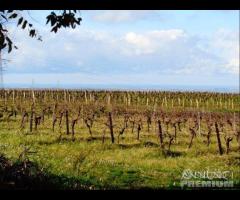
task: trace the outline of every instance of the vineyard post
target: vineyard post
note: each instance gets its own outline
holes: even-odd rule
[[[160,146],[162,150],[164,149],[163,136],[161,122],[159,118],[158,122],[159,136],[160,142]]]
[[[94,92],[92,95],[92,102],[94,102],[95,98]]]
[[[141,124],[140,120],[137,125],[137,140],[141,139],[140,138]]]
[[[200,112],[198,112],[198,125],[199,135],[201,135],[201,123]]]
[[[227,136],[229,137],[225,137],[226,147],[226,153],[229,154],[230,150],[230,143],[233,139],[234,138]]]
[[[89,94],[89,102],[93,101],[92,100],[92,96],[90,92]]]
[[[177,143],[177,130],[176,123],[177,122],[173,123],[174,131],[174,135],[175,143]]]
[[[72,131],[72,140],[74,140],[75,131],[74,130],[76,124],[78,119],[78,116],[77,119],[73,120],[71,125]]]
[[[114,138],[113,125],[112,118],[112,114],[113,113],[109,112],[109,126],[111,138],[112,143],[114,143]]]
[[[219,150],[220,155],[224,154],[223,153],[223,149],[221,143],[220,134],[217,122],[215,122],[216,133],[217,139]]]
[[[107,97],[107,103],[109,107],[111,104],[111,97],[109,93]]]
[[[44,102],[46,102],[46,96],[47,98],[46,92],[45,90],[44,95]]]
[[[64,88],[64,100],[66,103],[66,90]]]
[[[66,124],[66,133],[68,136],[69,132],[69,114],[68,116],[69,112],[68,114],[68,109],[65,110]]]
[[[103,145],[105,141],[105,137],[106,129],[103,130],[102,141],[102,143]]]
[[[75,97],[74,94],[72,100],[73,98],[73,102],[75,102]]]
[[[153,119],[154,123],[156,120],[156,105],[157,107],[156,103],[154,106],[153,113]],[[154,124],[154,130],[156,133],[156,123],[155,123]]]
[[[35,103],[35,96],[34,89],[32,89],[32,98],[34,105]]]
[[[82,113],[81,111],[82,115],[80,119],[80,125],[84,123],[84,109],[82,104],[81,109]]]
[[[34,109],[33,111],[34,107],[33,109],[34,105],[33,107],[34,104],[31,105],[30,118],[30,132],[32,132],[33,123]]]
[[[7,104],[7,94],[5,89],[4,91],[4,97],[5,107]]]
[[[233,118],[233,128],[235,134],[236,131],[235,118],[235,113],[234,111]]]
[[[155,118],[156,109],[157,105],[157,103],[156,101],[153,108],[153,113]]]
[[[88,103],[86,89],[84,92],[85,102],[86,105]]]
[[[16,91],[15,99],[19,99],[19,94],[17,90]]]
[[[198,110],[199,107],[199,103],[198,99],[196,99],[196,104]]]
[[[132,105],[131,104],[131,95],[129,95],[128,102],[128,106]]]
[[[13,90],[13,106],[15,102],[15,90]]]
[[[196,133],[194,129],[190,128],[189,128],[191,135],[190,142],[188,148],[190,149],[192,146],[194,137],[196,136]]]

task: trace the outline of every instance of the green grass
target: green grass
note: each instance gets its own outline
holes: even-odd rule
[[[119,144],[111,144],[110,137],[110,133],[106,133],[107,137],[103,145],[102,142],[101,132],[104,125],[97,122],[94,126],[93,133],[94,139],[91,139],[85,127],[78,125],[76,132],[76,137],[73,142],[71,136],[65,135],[62,129],[63,135],[60,141],[58,129],[54,134],[48,127],[41,125],[39,130],[30,134],[27,129],[21,132],[19,130],[19,120],[16,121],[12,120],[10,129],[6,122],[0,121],[0,152],[5,154],[13,162],[17,160],[24,147],[30,147],[31,154],[28,154],[28,158],[43,168],[46,173],[52,174],[56,177],[59,177],[58,182],[64,188],[108,189],[132,189],[147,188],[156,189],[163,188],[167,189],[179,187],[180,182],[183,170],[188,169],[199,171],[208,170],[229,170],[233,172],[234,176],[235,186],[239,186],[240,174],[239,172],[240,160],[237,143],[235,137],[231,145],[231,153],[219,156],[215,135],[212,136],[212,142],[209,147],[203,142],[204,138],[200,137],[195,138],[191,149],[188,150],[189,136],[185,129],[179,134],[177,144],[172,145],[170,154],[164,154],[159,147],[158,139],[154,132],[146,133],[146,126],[140,134],[140,142],[136,138],[136,133],[131,133],[130,129],[126,132],[120,140]],[[224,147],[224,140],[222,137],[222,142]],[[168,139],[165,139],[166,144]],[[78,183],[76,187],[75,182]]]

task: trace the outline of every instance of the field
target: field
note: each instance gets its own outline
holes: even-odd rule
[[[240,98],[238,94],[224,93],[192,92],[166,92],[148,91],[144,92],[130,91],[59,90],[0,90],[0,188],[24,188],[91,189],[190,189],[197,187],[181,186],[184,169],[202,173],[206,171],[213,172],[231,172],[234,185],[229,188],[238,189],[240,185]],[[213,177],[217,183],[225,181],[224,177]],[[215,185],[214,189],[224,186]],[[207,180],[202,176],[199,180]]]

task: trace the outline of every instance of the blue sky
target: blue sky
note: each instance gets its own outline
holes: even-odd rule
[[[239,11],[169,11],[112,11],[81,11],[82,22],[81,26],[73,30],[61,29],[58,34],[50,33],[50,27],[45,25],[45,17],[50,11],[29,11],[31,17],[28,16],[28,12],[24,13],[35,25],[43,39],[43,43],[28,37],[26,32],[12,26],[10,33],[19,49],[9,55],[3,55],[11,61],[5,66],[4,79],[5,84],[31,84],[32,80],[37,84],[44,84],[55,85],[59,83],[64,87],[65,85],[100,84],[159,85],[187,85],[191,86],[200,85],[224,86],[229,87],[233,86],[237,87],[239,83]]]

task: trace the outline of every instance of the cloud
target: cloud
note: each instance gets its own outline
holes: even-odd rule
[[[184,30],[180,29],[169,29],[167,30],[154,30],[149,32],[149,35],[153,37],[158,39],[171,40],[175,40],[181,37],[182,37],[186,36],[186,32],[185,34]]]
[[[226,71],[234,74],[239,74],[239,65],[240,67],[239,62],[239,58],[235,59],[232,59],[225,65]]]
[[[128,48],[124,50],[126,51],[124,52],[131,53],[130,51],[133,51],[134,54],[139,55],[145,54],[149,54],[153,53],[153,46],[150,41],[150,38],[147,37],[143,35],[137,34],[133,32],[130,32],[126,34],[124,40],[125,38],[125,42],[128,42],[126,43],[130,45],[126,47]]]
[[[117,33],[80,27],[74,30],[62,30],[57,35],[51,34],[46,30],[43,31],[43,43],[30,38],[20,31],[15,33],[16,39],[19,49],[8,57],[12,60],[7,67],[7,73],[29,74],[37,76],[40,74],[48,74],[54,73],[54,76],[50,74],[48,79],[39,78],[39,81],[55,81],[52,76],[67,82],[80,79],[81,81],[97,83],[107,81],[113,83],[119,82],[123,83],[132,82],[142,83],[149,82],[157,82],[164,77],[198,77],[203,80],[200,76],[209,77],[231,75],[239,75],[239,49],[237,45],[239,40],[235,32],[219,30],[211,36],[205,37],[197,35],[192,35],[188,32],[182,29],[157,29],[142,31],[126,31],[121,33]],[[194,79],[187,78],[185,82],[188,80],[194,82]],[[175,82],[173,78],[168,80]],[[112,77],[111,79],[106,77]]]
[[[136,17],[132,17],[135,16],[130,13],[132,12],[126,11],[117,12],[111,11],[106,11],[102,13],[94,16],[93,17],[94,20],[104,22],[102,21],[107,22],[121,22],[131,20]]]
[[[208,50],[206,51],[210,51],[214,52],[222,58],[223,62],[223,64],[221,68],[222,72],[225,73],[239,74],[239,31],[232,31],[224,29],[219,29],[213,34],[212,38],[210,38],[208,45]]]
[[[181,39],[183,40],[186,35],[186,34],[183,30],[179,29],[170,29],[168,30],[157,30],[149,31],[142,33],[136,33],[132,32],[126,33],[125,37],[124,38],[127,43],[127,45],[123,51],[124,52],[128,55],[132,55],[130,54],[141,56],[139,55],[149,54],[153,54],[157,52],[162,49],[165,51],[169,49],[174,42]]]
[[[139,20],[154,19],[159,19],[163,20],[164,19],[163,17],[158,11],[138,10],[130,11],[132,10],[119,10],[117,11],[100,11],[93,15],[92,18],[95,21],[100,22],[113,23],[130,22],[134,22]]]

